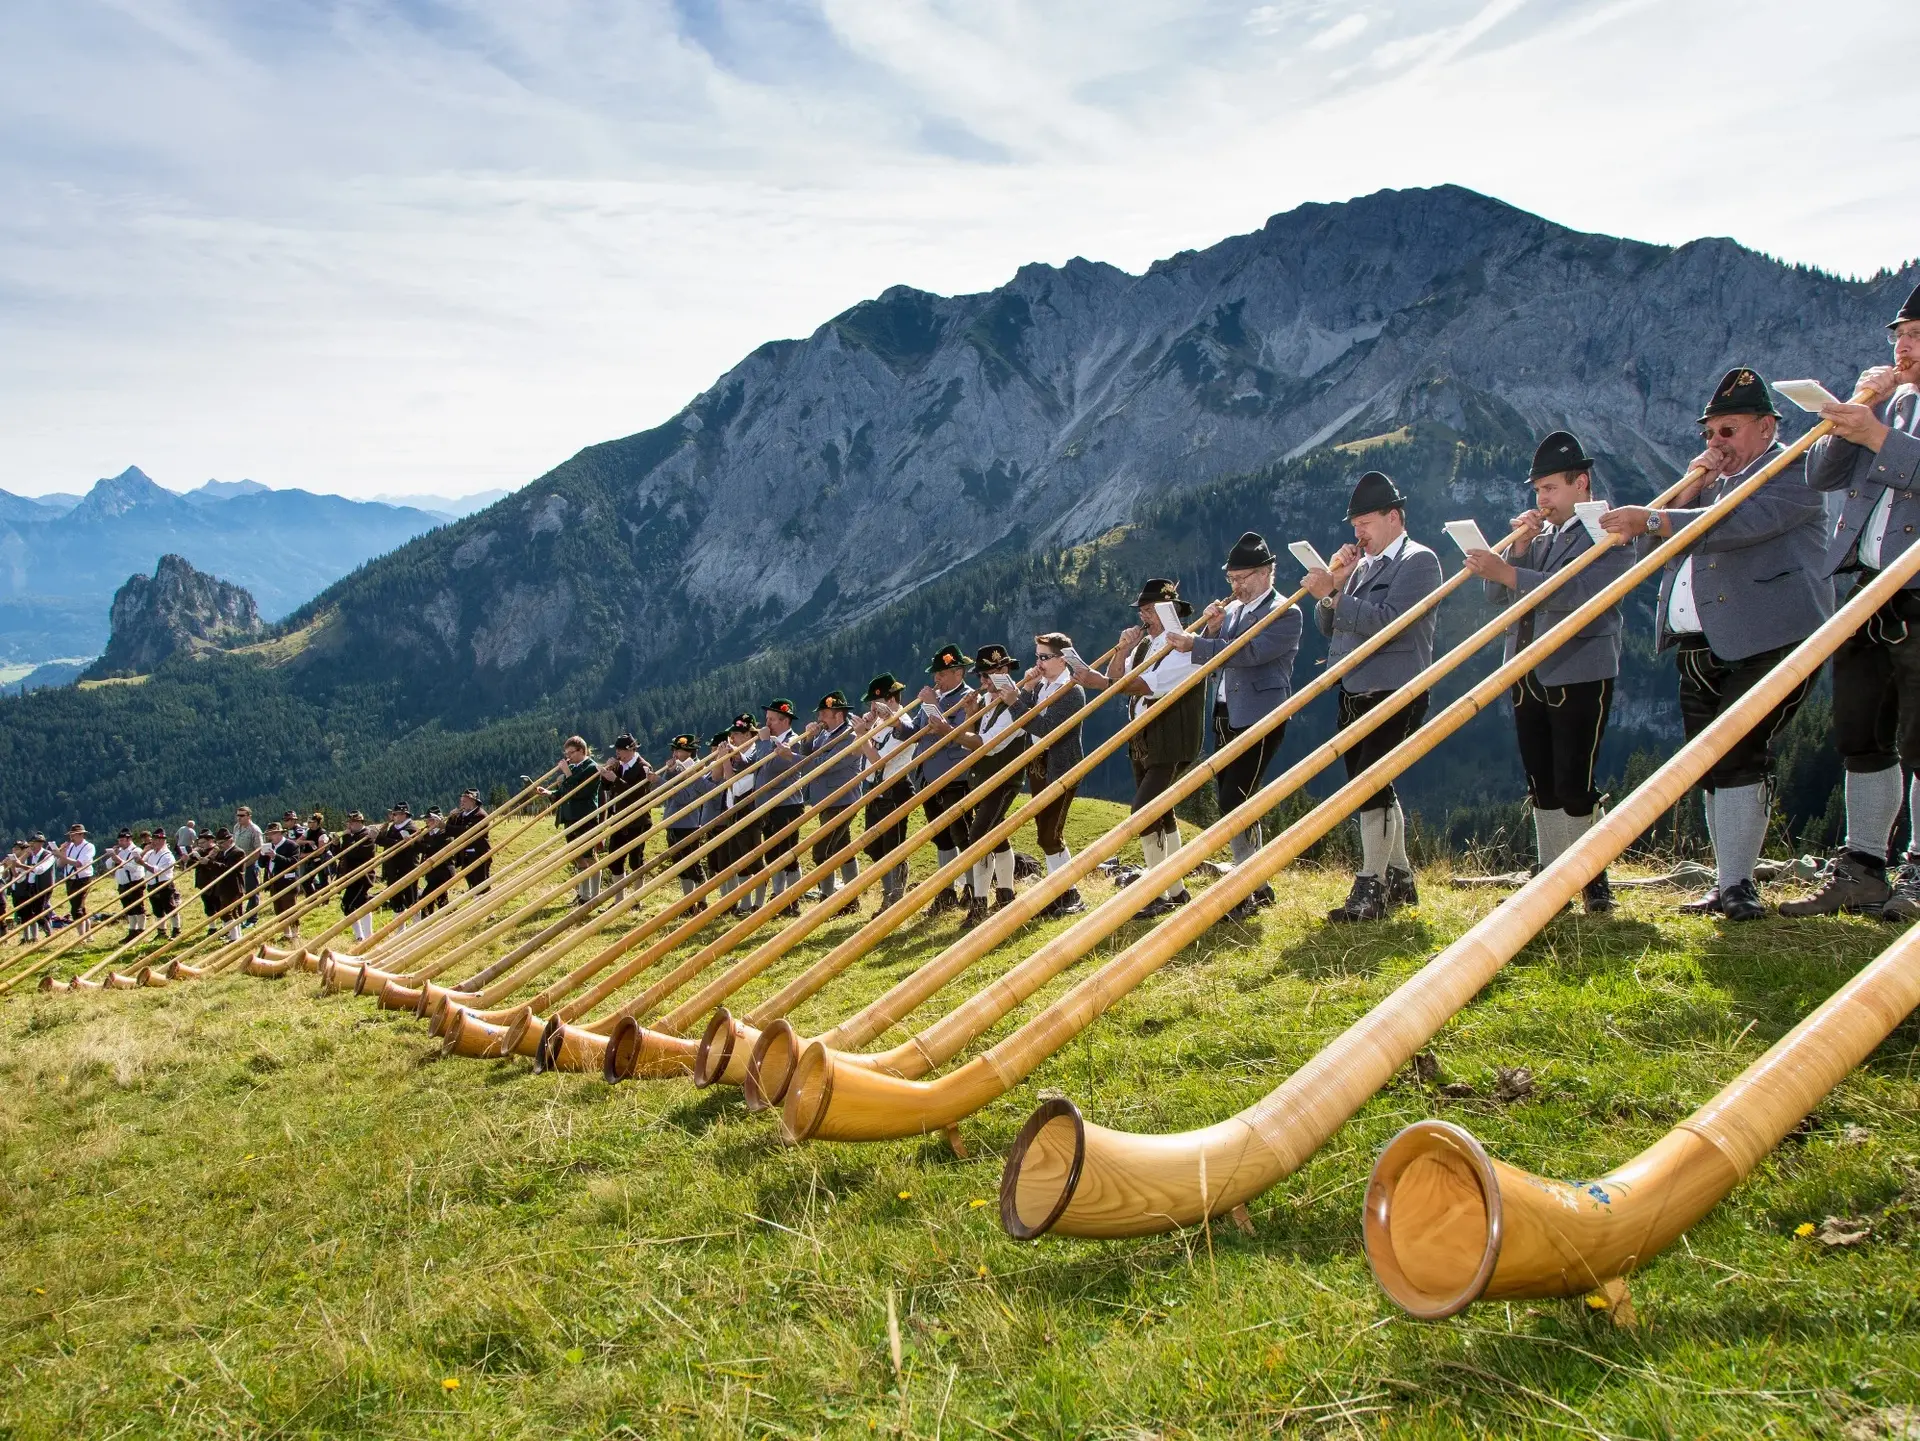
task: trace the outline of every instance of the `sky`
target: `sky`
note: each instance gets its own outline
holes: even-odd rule
[[[0,21],[0,489],[73,492],[133,464],[179,490],[219,477],[353,495],[468,492],[524,484],[587,444],[658,425],[764,340],[798,336],[893,283],[949,294],[994,288],[1025,263],[1085,256],[1138,272],[1156,258],[1258,227],[1271,213],[1388,188],[1460,183],[1574,227],[1669,243],[1720,234],[1783,258],[1858,276],[1920,256],[1920,115],[1901,58],[1920,52],[1920,6],[1676,0],[1402,0],[1398,3],[916,0],[10,0]]]

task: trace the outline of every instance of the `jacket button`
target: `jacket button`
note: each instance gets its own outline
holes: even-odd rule
[[[1724,603],[1725,599],[1724,594],[1717,596],[1717,602]]]
[[[1907,525],[1902,528],[1905,534],[1912,534],[1914,527],[1911,525]]]
[[[1857,490],[1848,490],[1848,498],[1856,498],[1858,493]]]

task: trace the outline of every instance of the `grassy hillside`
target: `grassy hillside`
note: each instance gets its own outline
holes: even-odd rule
[[[1346,534],[1339,520],[1353,475],[1370,465],[1388,468],[1410,493],[1412,529],[1440,547],[1450,570],[1458,557],[1437,532],[1442,519],[1472,514],[1494,535],[1521,503],[1526,452],[1471,443],[1445,426],[1427,425],[1289,461],[1161,503],[1097,542],[1041,555],[994,554],[960,567],[843,632],[647,690],[632,688],[631,637],[603,616],[608,643],[561,688],[515,714],[501,715],[487,695],[419,682],[338,645],[322,615],[306,630],[243,654],[169,662],[145,684],[0,698],[0,831],[61,827],[77,814],[93,828],[227,811],[235,804],[384,808],[396,796],[444,803],[470,783],[486,788],[551,764],[561,738],[577,729],[600,743],[631,728],[657,758],[664,738],[686,728],[705,735],[774,694],[793,696],[804,708],[832,685],[854,692],[883,668],[918,682],[930,649],[951,638],[970,648],[997,639],[1028,656],[1035,631],[1064,628],[1094,655],[1133,619],[1130,602],[1147,575],[1174,575],[1197,601],[1221,594],[1220,558],[1243,529],[1257,528],[1276,540],[1306,536],[1328,551]],[[1410,773],[1404,789],[1430,831],[1463,842],[1514,831],[1523,790],[1505,708],[1496,706]],[[1678,736],[1671,663],[1651,655],[1651,585],[1630,603],[1629,654],[1599,769],[1614,789],[1645,774]],[[1800,845],[1822,844],[1838,773],[1817,709],[1787,739],[1782,818]],[[1462,639],[1492,613],[1477,587],[1468,587],[1442,610],[1442,646]],[[1284,758],[1298,757],[1333,730],[1332,704],[1319,703],[1291,724]],[[1123,757],[1094,777],[1087,792],[1120,797],[1132,789]],[[1498,660],[1493,646],[1440,687],[1443,700],[1456,695]],[[1295,676],[1304,685],[1325,653],[1311,626]],[[1283,559],[1280,579],[1291,585],[1297,568]]]
[[[938,1140],[788,1148],[730,1092],[530,1073],[526,1063],[443,1060],[416,1021],[298,982],[228,978],[156,992],[0,1001],[0,1436],[1013,1436],[1480,1435],[1657,1437],[1894,1435],[1920,1394],[1912,1209],[1920,1200],[1920,1032],[1909,1019],[1790,1144],[1633,1283],[1640,1326],[1624,1331],[1577,1302],[1492,1305],[1442,1325],[1409,1322],[1373,1286],[1359,1246],[1358,1201],[1373,1154],[1404,1123],[1430,1114],[1462,1121],[1500,1157],[1556,1177],[1597,1174],[1667,1131],[1898,933],[1862,919],[1717,929],[1671,913],[1672,893],[1632,891],[1617,919],[1560,918],[1434,1042],[1441,1080],[1473,1088],[1457,1099],[1403,1075],[1298,1174],[1252,1204],[1253,1234],[1224,1225],[1146,1241],[1011,1243],[992,1205],[1007,1144],[1044,1089],[1064,1090],[1097,1122],[1151,1132],[1206,1125],[1261,1096],[1500,898],[1423,874],[1423,905],[1379,926],[1333,930],[1316,918],[1344,892],[1341,875],[1302,867],[1254,927],[1214,929],[1003,1100],[963,1126],[966,1160]],[[803,1031],[852,1010],[953,930],[946,919],[919,921],[797,1013]],[[1839,1249],[1794,1234],[1830,1215],[1871,1219],[1870,1240]],[[1535,1093],[1509,1105],[1492,1099],[1495,1067],[1532,1067]],[[758,997],[852,927],[838,923],[747,994]],[[1080,842],[1116,812],[1083,804]]]

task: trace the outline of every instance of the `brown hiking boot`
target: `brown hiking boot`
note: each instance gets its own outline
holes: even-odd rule
[[[994,894],[994,910],[1002,909],[1013,904],[1016,897],[1015,889],[1005,887],[996,887]]]
[[[1414,906],[1420,903],[1413,872],[1389,865],[1386,869],[1385,882],[1385,898],[1387,907]]]
[[[1384,919],[1387,913],[1386,893],[1381,881],[1374,876],[1356,875],[1347,900],[1327,913],[1327,921],[1334,923],[1352,923]]]
[[[1883,869],[1876,863],[1849,851],[1843,851],[1832,859],[1820,887],[1811,895],[1779,905],[1778,910],[1782,916],[1796,918],[1866,911],[1878,913],[1893,897]]]

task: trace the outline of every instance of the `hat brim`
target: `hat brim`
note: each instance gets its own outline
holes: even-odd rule
[[[1746,415],[1762,417],[1770,417],[1778,420],[1782,418],[1780,413],[1769,400],[1763,410],[1745,406],[1722,407],[1716,408],[1710,405],[1697,417],[1696,424],[1703,424],[1710,420],[1729,415]]]
[[[1546,477],[1559,474],[1590,472],[1596,464],[1591,458],[1582,454],[1569,461],[1556,464],[1549,468],[1531,468],[1526,483],[1531,484]]]

